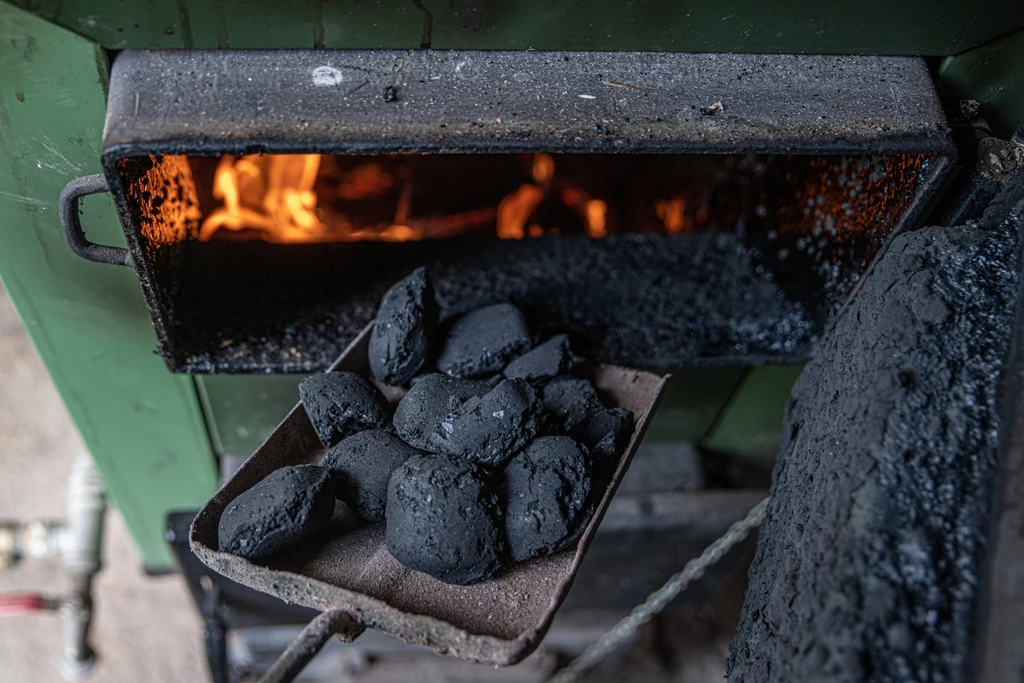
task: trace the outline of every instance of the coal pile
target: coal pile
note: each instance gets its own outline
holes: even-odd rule
[[[506,378],[512,379],[519,378],[536,383],[541,383],[551,379],[558,375],[567,373],[572,369],[574,361],[567,334],[558,334],[510,362],[504,369],[503,374]]]
[[[531,334],[521,310],[508,303],[487,306],[441,323],[428,273],[420,268],[387,291],[368,348],[368,364],[377,382],[410,385],[392,413],[383,393],[368,379],[351,372],[331,372],[304,380],[299,391],[311,424],[328,450],[318,466],[282,468],[232,502],[221,521],[221,549],[241,555],[258,547],[260,559],[304,543],[329,520],[335,496],[364,521],[385,524],[387,551],[408,568],[454,584],[469,584],[492,578],[511,565],[571,547],[586,526],[635,427],[632,412],[605,404],[591,382],[580,375],[566,334],[538,339]],[[293,470],[300,470],[317,485],[300,486]],[[272,523],[285,530],[267,541],[262,538]],[[256,521],[239,524],[240,517]]]
[[[480,397],[471,397],[445,417],[432,434],[434,450],[451,455],[458,456],[488,467],[500,467],[513,455],[524,448],[537,433],[540,405],[533,389],[523,379],[503,380],[492,390]]]
[[[461,379],[438,373],[434,373],[420,377],[396,408],[394,415],[394,426],[398,434],[408,443],[423,450],[432,450],[431,439],[443,420],[470,398],[482,396],[490,390],[486,383]]]

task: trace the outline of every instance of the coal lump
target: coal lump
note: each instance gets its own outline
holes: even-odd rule
[[[505,472],[507,503],[505,522],[510,553],[514,561],[522,561],[560,550],[575,537],[589,519],[591,508],[590,495],[591,488],[586,449],[568,436],[549,436],[536,439],[529,447],[510,461]]]
[[[335,505],[334,481],[328,469],[315,465],[300,465],[279,468],[229,503],[222,514],[218,525],[218,547],[221,552],[228,552],[252,560],[264,559],[306,541],[330,521]]]
[[[555,430],[567,434],[573,434],[578,430],[592,411],[603,409],[598,393],[591,383],[586,379],[568,375],[559,375],[546,384],[543,390],[543,403]]]
[[[382,382],[393,385],[405,384],[420,370],[428,357],[439,313],[432,283],[425,267],[419,267],[411,274],[393,285],[382,298],[368,345],[369,365],[375,377]]]
[[[489,391],[489,386],[481,382],[452,377],[437,373],[422,376],[416,379],[408,393],[401,399],[396,408],[393,420],[395,430],[406,442],[422,450],[433,451],[439,450],[432,442],[431,436],[445,418],[470,398],[483,395]]]
[[[464,315],[453,324],[437,362],[437,368],[444,373],[457,377],[474,378],[500,372],[508,362],[531,347],[531,340],[523,314],[513,304],[503,303],[476,309]]]
[[[410,458],[393,473],[389,484],[386,514],[386,542],[389,552],[406,567],[426,573],[444,582],[462,585],[472,584],[491,577],[502,568],[507,553],[500,501],[494,488],[481,469],[466,459],[439,455],[419,455]]]
[[[300,384],[299,391],[304,407],[318,436],[325,446],[333,446],[346,437],[364,430],[387,428],[390,424],[390,408],[383,394],[369,381],[360,375],[350,372],[330,372],[305,378]]]
[[[336,482],[336,496],[354,510],[359,517],[368,521],[384,522],[388,484],[392,473],[407,460],[421,452],[392,433],[384,430],[367,430],[345,438],[326,453],[321,464],[331,470]]]
[[[548,380],[558,375],[568,373],[573,367],[573,358],[568,336],[563,333],[552,337],[548,340],[510,362],[505,368],[504,376],[508,378],[520,378],[533,382]]]
[[[483,396],[470,398],[444,419],[432,436],[436,450],[451,455],[466,458],[478,464],[489,467],[500,467],[510,457],[523,448],[538,432],[538,416],[540,405],[534,390],[524,379],[514,379],[503,381]]]
[[[603,408],[591,411],[582,422],[574,435],[589,448],[595,468],[607,474],[606,469],[614,465],[617,457],[623,450],[633,430],[633,414],[628,409],[618,407],[614,408]]]

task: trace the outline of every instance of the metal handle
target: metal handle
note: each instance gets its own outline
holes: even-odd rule
[[[109,192],[109,187],[104,176],[101,173],[77,178],[67,183],[60,193],[59,204],[59,216],[64,236],[71,249],[80,256],[91,261],[134,268],[134,263],[127,248],[99,245],[88,241],[84,233],[79,216],[79,200],[86,195]]]
[[[336,635],[345,642],[351,642],[365,631],[365,627],[346,611],[341,609],[330,609],[315,617],[261,678],[259,683],[289,683],[295,679],[301,671],[315,656],[332,636]]]

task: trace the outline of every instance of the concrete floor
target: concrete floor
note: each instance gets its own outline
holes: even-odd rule
[[[176,576],[153,578],[145,576],[125,526],[116,510],[108,511],[104,553],[105,566],[98,578],[95,592],[96,614],[93,629],[93,645],[101,658],[89,679],[97,683],[190,682],[207,680],[200,642],[200,621],[182,580]],[[68,415],[4,293],[0,287],[0,519],[62,518],[66,475],[74,456],[83,447]],[[58,672],[59,624],[54,613],[39,613],[32,616],[0,619],[0,681],[45,683],[63,681]],[[9,570],[0,570],[0,592],[32,590],[54,595],[66,587],[57,561],[28,560]]]

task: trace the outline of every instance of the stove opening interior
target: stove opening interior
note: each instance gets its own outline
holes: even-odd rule
[[[538,327],[568,330],[582,352],[609,361],[661,369],[693,364],[799,360],[829,314],[835,311],[881,245],[908,212],[936,163],[930,155],[840,156],[561,154],[523,154],[162,156],[122,158],[118,163],[128,210],[161,311],[160,349],[173,369],[194,372],[306,372],[325,367],[372,316],[377,299],[392,282],[422,264],[433,273],[443,313],[453,315],[487,303],[509,300],[522,307]]]

